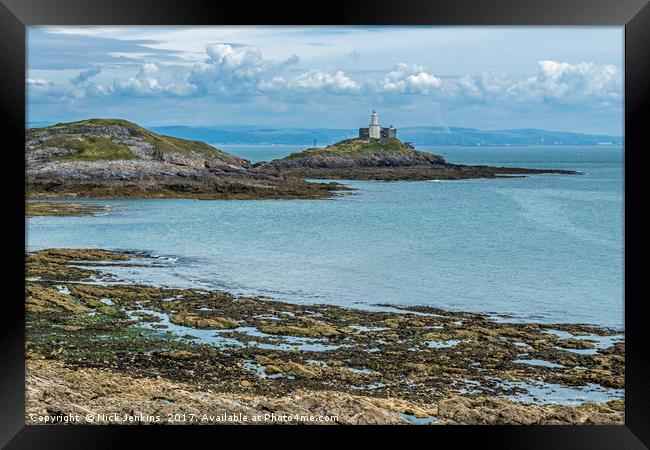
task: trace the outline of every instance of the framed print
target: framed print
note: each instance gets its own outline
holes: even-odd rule
[[[645,448],[648,444],[648,360],[641,292],[631,259],[638,252],[635,195],[642,165],[633,160],[644,152],[643,114],[648,108],[650,8],[645,0],[618,2],[413,2],[400,5],[383,1],[331,4],[317,11],[300,7],[176,1],[2,1],[2,93],[10,232],[5,303],[2,442],[9,448],[114,448],[136,435],[151,441],[257,433],[263,439],[287,439],[288,433],[337,437],[350,434],[417,436],[498,448]]]

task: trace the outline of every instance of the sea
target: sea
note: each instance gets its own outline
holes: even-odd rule
[[[27,250],[52,247],[84,247],[139,251],[158,256],[160,263],[152,267],[111,268],[124,280],[167,286],[226,290],[241,295],[258,295],[291,302],[334,304],[349,307],[373,309],[379,304],[429,305],[446,309],[486,313],[503,320],[551,323],[583,323],[624,330],[624,149],[619,146],[456,147],[422,147],[453,163],[578,170],[582,175],[549,174],[512,178],[447,181],[438,180],[411,182],[342,181],[354,191],[326,200],[207,201],[178,199],[160,200],[87,200],[109,208],[95,217],[38,217],[27,219]],[[298,145],[215,145],[254,162],[277,158],[305,148]]]

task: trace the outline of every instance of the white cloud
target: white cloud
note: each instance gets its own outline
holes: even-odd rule
[[[453,106],[479,104],[506,107],[515,107],[525,102],[588,105],[597,103],[603,106],[619,104],[622,97],[622,76],[614,66],[584,62],[577,64],[547,60],[538,61],[538,72],[531,76],[509,75],[487,72],[478,74],[441,77],[434,74],[425,66],[401,62],[382,76],[361,80],[341,70],[330,71],[317,68],[299,69],[300,58],[296,55],[280,60],[266,59],[259,49],[234,47],[228,44],[214,44],[207,47],[205,61],[186,68],[159,66],[151,61],[143,64],[135,76],[113,80],[112,84],[104,85],[87,81],[102,71],[100,66],[80,72],[68,85],[50,82],[40,78],[28,78],[26,82],[35,95],[43,98],[56,96],[77,99],[106,96],[169,97],[215,96],[233,101],[244,96],[266,95],[275,100],[308,100],[307,96],[324,94],[333,95],[371,94],[391,96],[402,95],[406,103],[409,97],[427,97],[432,101]]]
[[[389,93],[414,94],[432,97],[436,100],[455,104],[466,103],[499,104],[504,105],[517,104],[521,102],[552,103],[583,105],[594,103],[605,105],[609,102],[619,102],[623,94],[621,73],[613,65],[599,65],[588,62],[573,64],[548,60],[538,61],[538,72],[532,76],[519,76],[485,72],[479,74],[440,78],[428,72],[426,67],[402,63],[398,65],[382,79],[378,86],[378,92]]]
[[[387,73],[379,85],[380,92],[395,93],[420,94],[429,95],[443,84],[441,79],[427,72],[427,68],[423,66],[403,63],[398,63],[392,71]]]
[[[440,85],[440,89],[436,92],[437,96],[441,100],[471,103],[486,103],[491,104],[497,102],[505,89],[513,82],[502,75],[489,72],[485,72],[475,75],[466,75],[443,79]]]
[[[324,92],[337,94],[342,93],[351,93],[360,91],[361,85],[339,70],[333,73],[317,69],[311,69],[294,75],[287,70],[299,64],[301,60],[296,54],[287,59],[278,61],[265,59],[260,49],[238,49],[226,44],[215,44],[206,49],[208,56],[205,62],[196,64],[187,78],[187,83],[203,93],[215,93],[225,96],[241,94],[270,93],[283,93],[288,95],[294,93]]]
[[[196,91],[196,87],[185,82],[164,84],[159,80],[160,74],[160,70],[156,64],[152,63],[145,63],[140,69],[136,76],[123,80],[115,80],[112,87],[105,90],[106,94],[114,93],[119,95],[150,96],[163,95],[176,96],[180,97],[193,95]]]
[[[226,94],[233,93],[253,93],[260,86],[279,76],[286,68],[299,63],[299,57],[295,55],[283,61],[265,60],[260,49],[236,49],[227,44],[215,44],[207,47],[206,52],[208,56],[205,62],[195,64],[187,79],[187,83],[196,86],[201,92]]]
[[[577,64],[548,60],[538,61],[539,69],[536,75],[515,83],[507,89],[506,94],[508,98],[521,101],[540,101],[579,102],[594,100],[601,101],[622,99],[622,77],[614,65],[600,65],[584,62]]]
[[[526,77],[508,76],[496,73],[486,72],[475,75],[465,75],[443,78],[438,77],[428,71],[425,66],[401,63],[385,75],[376,86],[377,92],[384,93],[415,94],[425,96],[430,96],[437,100],[455,103],[464,103],[507,104],[523,102],[545,102],[583,104],[598,102],[604,105],[608,102],[621,100],[623,94],[621,73],[613,65],[599,65],[588,62],[573,64],[548,60],[538,61],[538,70],[535,75]]]
[[[38,78],[27,78],[26,80],[26,84],[29,85],[44,86],[48,84],[49,83],[47,80]]]
[[[154,117],[161,121],[204,122],[228,120],[239,123],[310,123],[314,117],[324,117],[333,126],[345,125],[358,109],[380,108],[385,117],[388,109],[394,110],[401,123],[424,122],[427,114],[461,123],[481,120],[493,127],[510,115],[522,123],[526,120],[540,124],[565,122],[599,120],[607,115],[617,125],[622,119],[622,33],[620,29],[550,29],[504,28],[492,29],[419,27],[240,27],[87,27],[31,28],[28,33],[30,57],[26,83],[29,110],[47,120],[49,114],[64,119],[69,110],[54,105],[64,96],[75,116],[109,114]],[[82,70],[97,67],[103,71],[95,77],[80,76]],[[156,63],[157,73],[140,68],[147,62]],[[263,114],[283,107],[287,114]]]
[[[46,100],[50,102],[55,102],[60,98],[65,95],[68,90],[68,86],[41,78],[34,78],[28,77],[26,80],[26,84],[28,92],[28,99],[37,99]]]
[[[84,87],[83,90],[79,91],[77,96],[78,98],[89,97],[100,97],[109,95],[113,92],[110,86],[106,86],[95,83],[90,83]]]
[[[163,90],[157,78],[159,74],[159,70],[155,63],[145,63],[141,68],[136,76],[125,80],[116,80],[113,86],[115,91],[122,94],[149,95]]]
[[[76,85],[80,84],[97,75],[103,70],[99,67],[93,67],[86,70],[82,71],[75,77],[70,80],[71,84]]]
[[[311,70],[291,80],[288,85],[292,90],[307,91],[324,91],[334,93],[358,92],[361,88],[359,84],[350,78],[342,71],[338,71],[333,74],[319,70]]]

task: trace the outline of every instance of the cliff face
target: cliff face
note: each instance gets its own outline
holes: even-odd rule
[[[279,177],[251,171],[250,162],[200,142],[159,135],[128,121],[116,119],[91,119],[78,122],[59,124],[50,127],[27,130],[25,138],[26,178],[28,196],[36,197],[173,197],[228,198],[319,198],[329,196],[332,188],[296,180],[286,181]]]
[[[369,139],[356,138],[342,141],[324,148],[313,148],[297,153],[292,154],[287,157],[272,161],[261,166],[269,168],[281,169],[350,169],[392,167],[427,166],[439,166],[445,164],[444,159],[439,155],[418,151],[396,139],[385,142]]]

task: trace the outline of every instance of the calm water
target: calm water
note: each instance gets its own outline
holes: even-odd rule
[[[112,207],[108,214],[97,217],[64,218],[38,217],[28,221],[28,248],[63,247],[93,247],[141,250],[172,257],[167,267],[155,269],[130,269],[120,274],[128,279],[170,285],[228,289],[240,293],[264,295],[291,301],[329,303],[361,307],[375,303],[424,304],[463,310],[514,314],[518,319],[552,322],[579,322],[623,328],[623,150],[619,147],[568,147],[470,148],[450,147],[439,150],[450,162],[575,169],[586,173],[582,176],[541,175],[520,179],[474,180],[442,182],[345,182],[359,191],[333,200],[297,201],[101,200]],[[274,158],[299,150],[301,146],[219,146],[254,161]]]
[[[267,145],[223,144],[211,144],[214,146],[225,151],[247,159],[253,163],[263,161],[271,161],[271,160],[284,157],[291,153],[301,151],[305,149],[306,145]]]

